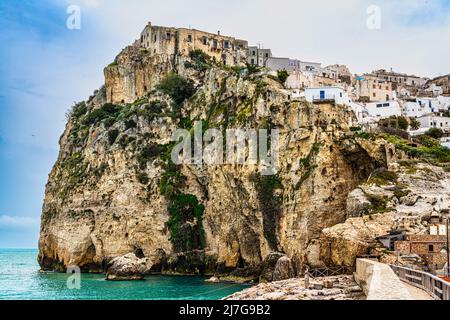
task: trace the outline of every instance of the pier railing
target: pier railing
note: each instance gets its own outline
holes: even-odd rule
[[[394,265],[390,265],[393,270],[401,280],[409,284],[424,290],[428,292],[432,297],[438,300],[450,300],[450,283],[443,280],[431,274],[424,272],[416,270],[406,268]]]

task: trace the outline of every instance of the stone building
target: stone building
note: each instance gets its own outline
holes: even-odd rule
[[[432,235],[426,234],[424,235],[407,235],[405,241],[399,241],[395,242],[395,250],[401,254],[408,255],[415,254],[423,258],[427,263],[430,268],[437,269],[441,269],[445,266],[446,262],[446,235]]]
[[[248,52],[247,61],[249,64],[261,67],[266,67],[267,60],[272,57],[272,54],[271,49],[262,49],[256,46],[251,46],[248,48]]]
[[[172,55],[188,56],[190,51],[197,50],[201,50],[218,61],[228,65],[233,65],[245,63],[248,49],[248,42],[244,40],[240,40],[233,37],[220,35],[220,31],[216,34],[206,32],[194,29],[166,27],[162,26],[154,26],[149,22],[142,32],[140,39],[141,46],[145,48],[155,55],[165,54]]]
[[[446,75],[438,77],[428,81],[426,84],[426,87],[431,88],[429,87],[435,88],[439,87],[441,91],[440,90],[441,94],[450,95],[450,74],[448,75]]]
[[[356,92],[357,96],[360,101],[369,102],[389,101],[389,100],[393,99],[394,95],[392,84],[390,81],[380,80],[375,77],[368,75],[356,77]]]
[[[424,78],[418,76],[405,74],[392,71],[387,71],[383,69],[373,71],[370,75],[375,77],[383,81],[387,81],[392,83],[395,91],[397,89],[397,85],[403,85],[413,87],[422,87],[427,83],[428,79]]]

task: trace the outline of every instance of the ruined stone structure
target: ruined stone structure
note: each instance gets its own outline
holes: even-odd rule
[[[445,265],[447,261],[446,259],[447,257],[445,252],[441,252],[446,248],[446,235],[423,235],[408,235],[405,241],[399,241],[395,242],[395,250],[402,254],[416,254],[424,258],[426,262],[431,268],[440,269]]]
[[[164,54],[184,56],[188,56],[191,51],[196,50],[200,50],[219,61],[227,65],[236,65],[241,63],[245,63],[248,47],[248,42],[244,40],[240,40],[233,37],[220,35],[220,31],[216,34],[206,32],[194,29],[168,27],[160,26],[153,26],[150,22],[144,29],[141,34],[140,41],[141,46],[149,50],[152,55]]]
[[[443,75],[445,76],[441,76],[428,81],[426,84],[427,87],[434,85],[442,88],[442,93],[446,95],[450,95],[450,75]]]

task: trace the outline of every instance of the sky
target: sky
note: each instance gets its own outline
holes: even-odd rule
[[[338,63],[348,65],[353,73],[362,73],[382,68],[429,77],[450,73],[450,0],[318,0],[310,1],[288,0],[168,0],[162,1],[142,0],[0,0],[0,149],[0,247],[37,247],[41,211],[47,177],[58,155],[58,140],[64,129],[67,109],[76,102],[84,100],[103,84],[103,68],[115,59],[120,50],[134,41],[149,20],[156,25],[194,28],[234,36],[271,49],[275,56],[297,58],[302,60],[320,62],[324,65]],[[67,29],[68,7],[73,5],[80,7],[80,29]]]

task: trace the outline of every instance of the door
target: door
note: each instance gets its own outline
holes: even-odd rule
[[[320,93],[320,100],[324,100],[325,98],[325,91],[321,90]]]

